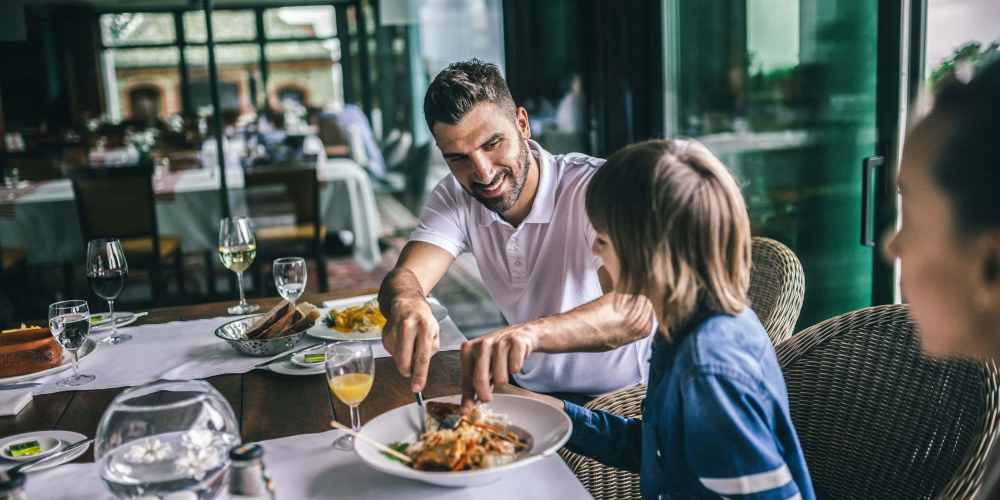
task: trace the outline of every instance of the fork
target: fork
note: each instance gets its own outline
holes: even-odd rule
[[[424,400],[421,392],[414,393],[417,402],[420,409],[420,420],[421,434],[426,433],[427,417],[426,408],[424,404]]]

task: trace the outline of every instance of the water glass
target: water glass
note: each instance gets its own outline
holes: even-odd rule
[[[117,321],[114,315],[114,303],[122,291],[128,272],[128,265],[120,241],[116,239],[97,239],[88,241],[86,269],[86,275],[94,293],[108,302],[112,332],[110,336],[101,341],[112,344],[118,344],[129,340],[133,337],[128,334],[117,334]]]
[[[305,289],[307,280],[307,271],[305,259],[298,257],[286,257],[274,260],[272,269],[275,285],[281,297],[293,303],[302,295]]]
[[[51,333],[64,349],[71,353],[73,360],[72,365],[73,375],[60,381],[59,384],[73,387],[86,384],[95,380],[96,376],[87,374],[80,374],[78,368],[78,351],[83,346],[90,331],[90,313],[88,303],[83,300],[68,300],[54,303],[49,306],[48,318]]]
[[[374,377],[374,355],[371,342],[361,341],[344,341],[327,345],[325,366],[328,385],[333,395],[350,408],[351,428],[357,433],[360,429],[360,416],[358,408],[361,403],[367,396],[372,388]],[[354,437],[346,433],[333,443],[334,447],[341,450],[354,450]]]
[[[229,314],[248,314],[259,309],[259,305],[251,305],[246,302],[242,281],[243,272],[247,270],[253,262],[256,254],[256,244],[253,226],[251,220],[245,217],[225,218],[220,222],[219,245],[219,255],[224,266],[237,274],[240,301],[238,305],[231,307],[227,310]]]
[[[230,465],[229,450],[240,442],[239,431],[234,412],[226,400],[210,385],[202,380],[158,382],[129,389],[115,398],[102,416],[95,436],[94,453],[100,477],[113,495],[119,499],[146,498],[189,498],[203,500],[215,499],[226,487]]]

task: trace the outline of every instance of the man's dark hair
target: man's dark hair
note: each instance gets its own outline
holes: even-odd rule
[[[996,189],[1000,165],[1000,123],[996,114],[1000,107],[1000,58],[980,67],[975,76],[966,82],[951,77],[937,92],[931,116],[938,115],[948,121],[949,125],[944,143],[933,160],[931,175],[953,204],[955,222],[959,230],[966,233],[976,233],[982,230],[1000,228],[1000,205],[996,201]]]
[[[424,114],[428,127],[433,130],[433,126],[439,122],[456,125],[477,103],[488,102],[497,105],[513,118],[516,114],[516,107],[506,83],[499,69],[496,65],[474,58],[468,61],[452,63],[438,74],[428,88],[424,101]]]

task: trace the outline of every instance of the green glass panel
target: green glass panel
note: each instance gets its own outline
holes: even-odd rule
[[[173,15],[168,13],[116,13],[100,15],[100,21],[103,43],[108,47],[130,45],[168,43],[174,42],[176,37]]]
[[[253,10],[217,10],[212,12],[214,41],[227,41],[254,40],[256,36],[256,23]],[[204,11],[190,11],[183,14],[183,22],[185,34],[185,40],[189,42],[202,43],[207,41],[207,35]]]
[[[670,134],[699,138],[726,163],[742,183],[755,235],[774,238],[792,247],[802,262],[806,277],[806,295],[798,327],[807,326],[837,314],[871,305],[873,249],[860,245],[861,189],[861,160],[874,152],[876,91],[877,3],[866,0],[827,1],[823,0],[707,0],[699,2],[665,0],[667,118]]]
[[[264,25],[266,36],[272,38],[314,37],[327,38],[336,36],[336,22],[334,8],[329,6],[299,6],[269,9],[264,12]]]

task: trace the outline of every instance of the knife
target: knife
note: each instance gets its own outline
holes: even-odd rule
[[[416,392],[414,394],[420,410],[420,426],[422,434],[427,432],[426,425],[427,417],[426,410],[422,394],[422,392]]]
[[[76,442],[65,449],[55,453],[31,462],[18,465],[8,470],[8,473],[15,472],[27,473],[37,467],[46,463],[49,463],[61,457],[64,457],[77,450],[88,446],[94,441],[93,437]]]

